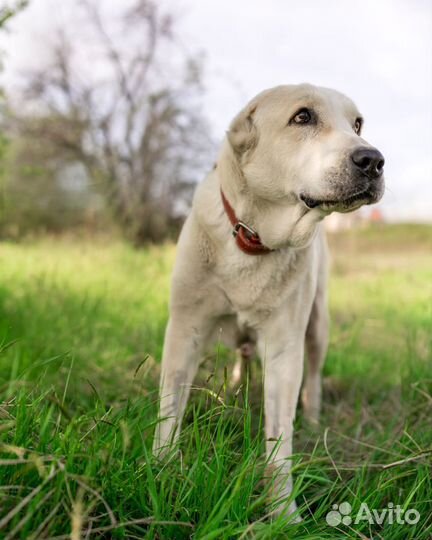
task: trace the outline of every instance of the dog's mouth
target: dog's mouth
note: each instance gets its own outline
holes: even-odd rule
[[[330,211],[337,210],[341,212],[346,211],[353,210],[365,204],[370,203],[374,201],[374,195],[370,188],[367,188],[346,198],[334,199],[316,199],[304,193],[300,193],[300,198],[309,209],[319,208],[325,211]]]

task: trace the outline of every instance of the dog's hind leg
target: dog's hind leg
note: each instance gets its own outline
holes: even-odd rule
[[[256,336],[252,331],[244,330],[239,333],[237,337],[236,360],[233,370],[231,380],[231,387],[235,388],[242,384],[246,384],[247,379],[251,377],[252,366],[252,362],[256,354]]]
[[[236,361],[233,369],[231,381],[231,386],[235,387],[246,383],[247,379],[250,375],[251,367],[251,363],[253,358],[255,354],[255,346],[249,342],[245,342],[240,345],[236,350]]]
[[[322,367],[323,367],[328,347],[329,317],[327,303],[326,284],[323,276],[318,283],[317,292],[313,304],[306,332],[306,357],[307,361],[306,374],[302,392],[302,403],[305,418],[312,424],[318,424],[321,406]]]

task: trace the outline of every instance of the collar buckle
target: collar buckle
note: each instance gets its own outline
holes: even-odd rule
[[[232,230],[232,234],[239,249],[249,255],[263,255],[274,251],[263,245],[257,232],[242,221],[237,219],[235,212],[224,195],[223,190],[220,191],[224,209],[233,228]]]
[[[237,237],[241,228],[245,230],[250,236],[258,238],[258,235],[253,229],[243,222],[239,220],[234,226],[232,233],[234,237]]]

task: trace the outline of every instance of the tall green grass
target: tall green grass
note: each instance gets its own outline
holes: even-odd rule
[[[233,360],[232,353],[217,348],[203,363],[186,414],[180,449],[161,462],[150,453],[157,408],[157,383],[164,328],[168,313],[169,277],[175,251],[171,245],[137,252],[120,243],[61,240],[46,240],[27,245],[0,244],[0,538],[136,538],[173,539],[289,538],[304,539],[369,538],[391,540],[432,538],[432,410],[432,252],[430,228],[386,227],[347,233],[330,238],[333,255],[331,287],[332,335],[325,371],[323,423],[318,431],[311,431],[297,415],[293,462],[296,498],[304,519],[300,525],[289,524],[284,518],[271,519],[266,505],[272,479],[265,479],[265,468],[259,370],[248,388],[235,395],[226,382]],[[418,510],[421,518],[416,525],[353,523],[334,528],[325,521],[333,505],[346,501],[353,506],[353,517],[363,503],[376,510],[387,508],[389,503]]]

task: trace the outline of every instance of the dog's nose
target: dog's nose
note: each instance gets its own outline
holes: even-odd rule
[[[351,158],[354,164],[361,172],[367,176],[372,179],[378,178],[382,174],[385,161],[383,156],[378,150],[370,148],[359,148],[352,153]]]

